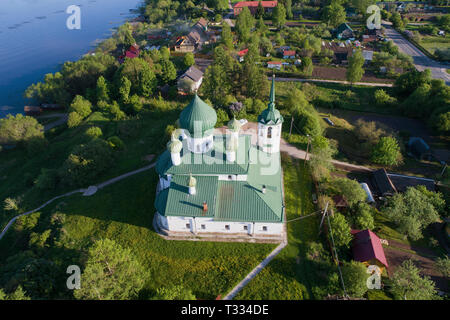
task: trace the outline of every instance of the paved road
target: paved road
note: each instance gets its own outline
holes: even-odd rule
[[[449,66],[439,62],[433,60],[428,57],[399,33],[394,29],[386,22],[383,21],[383,26],[385,29],[385,34],[386,38],[390,39],[398,46],[400,51],[412,57],[413,58],[415,67],[420,71],[424,71],[426,69],[430,69],[432,73],[432,77],[436,79],[441,79],[445,81],[447,85],[450,85],[450,74],[447,73],[446,70]]]
[[[59,119],[45,125],[44,126],[44,131],[47,131],[55,127],[63,124],[67,122],[68,116],[68,114],[66,113],[60,113],[56,114],[51,114],[37,117],[37,119],[43,119],[48,118],[59,117]]]
[[[284,82],[308,82],[329,83],[336,83],[350,85],[351,83],[347,81],[341,80],[335,80],[319,79],[315,79],[293,78],[287,78],[277,77],[276,76],[275,81]],[[394,85],[390,83],[362,82],[357,82],[353,85],[358,85],[374,87],[391,87]],[[271,80],[271,77],[268,77],[269,80]]]

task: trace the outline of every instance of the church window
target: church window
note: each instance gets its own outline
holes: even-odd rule
[[[270,139],[272,138],[272,127],[269,127],[268,129],[267,138]]]
[[[201,229],[205,230],[206,228],[205,224],[202,224],[201,227]]]
[[[228,180],[232,180],[232,175],[228,175]]]
[[[263,226],[262,229],[262,231],[267,231],[267,226]]]
[[[188,229],[190,229],[190,224],[188,222],[186,225],[187,230]]]
[[[230,229],[230,225],[225,225],[225,228],[228,232]]]
[[[246,226],[243,226],[244,231],[245,230],[248,230],[248,226],[244,225]]]

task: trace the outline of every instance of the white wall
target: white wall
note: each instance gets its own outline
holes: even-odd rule
[[[282,124],[272,125],[265,125],[258,122],[258,146],[263,149],[263,151],[271,153],[276,153],[280,151],[281,132],[282,128]],[[268,134],[269,128],[272,128],[272,133],[271,138],[268,138]],[[270,143],[271,147],[265,147]]]
[[[165,217],[157,213],[161,225],[166,229],[170,231],[185,232],[194,232],[194,230],[198,233],[235,233],[250,234],[253,232],[258,235],[277,235],[282,234],[283,228],[283,223],[263,223],[241,222],[234,222],[214,221],[213,218],[191,217],[177,217],[173,216]],[[266,227],[266,231],[264,231],[264,227]]]

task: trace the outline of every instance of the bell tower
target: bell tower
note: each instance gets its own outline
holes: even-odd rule
[[[265,152],[270,153],[278,153],[280,150],[281,133],[282,129],[282,124],[284,120],[282,116],[275,106],[275,75],[273,75],[270,96],[270,100],[268,106],[258,117],[258,135],[257,144],[260,149]]]

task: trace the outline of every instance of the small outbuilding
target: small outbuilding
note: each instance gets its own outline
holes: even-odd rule
[[[409,153],[420,160],[426,159],[428,160],[430,159],[432,155],[431,150],[429,146],[422,138],[418,137],[411,137],[408,142],[408,149]]]
[[[338,26],[335,30],[335,34],[337,38],[341,40],[343,39],[347,39],[354,38],[354,33],[351,27],[346,23],[342,23],[342,24]]]
[[[373,232],[369,229],[365,230],[351,230],[354,237],[352,245],[353,259],[362,263],[367,266],[372,265],[377,265],[381,271],[388,267],[388,264],[380,238]]]
[[[372,179],[373,185],[377,188],[377,192],[376,193],[380,196],[391,196],[398,192],[397,191],[394,185],[390,179],[385,169],[383,168],[378,170],[377,170],[372,173]]]

